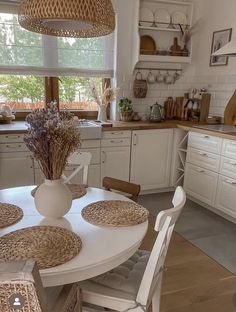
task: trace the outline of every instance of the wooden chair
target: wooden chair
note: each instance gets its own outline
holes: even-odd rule
[[[108,191],[114,190],[131,195],[131,197],[130,197],[133,201],[137,201],[139,193],[140,193],[140,185],[117,179],[110,177],[104,177],[103,180],[103,186],[106,190],[110,190]]]
[[[66,176],[64,172],[62,175],[62,179],[64,180],[64,183],[68,183],[70,184],[72,179],[83,169],[83,178],[82,183],[85,185],[89,184],[88,183],[88,168],[90,164],[92,156],[93,155],[89,152],[76,152],[69,156],[67,161],[69,166],[77,166],[77,168],[68,176]]]
[[[120,311],[143,312],[147,310],[152,301],[152,312],[160,312],[160,302],[162,279],[164,264],[168,248],[174,227],[186,201],[186,197],[182,187],[177,187],[172,201],[174,208],[162,211],[158,215],[156,219],[155,229],[158,233],[155,243],[151,252],[139,250],[126,262],[107,273],[81,283],[83,303],[86,303],[114,310]]]
[[[11,311],[23,312],[79,312],[81,308],[79,287],[76,283],[68,285],[50,288],[47,288],[48,295],[46,295],[45,290],[42,285],[38,270],[34,261],[28,260],[27,261],[5,262],[0,262],[0,312],[13,312]]]

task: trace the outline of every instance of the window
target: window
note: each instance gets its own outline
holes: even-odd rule
[[[62,105],[73,109],[86,110],[94,110],[98,108],[91,98],[88,92],[90,78],[95,83],[98,88],[102,88],[103,79],[113,77],[113,57],[114,35],[104,37],[87,39],[61,38],[41,35],[24,30],[18,23],[17,16],[17,5],[3,5],[0,0],[0,102],[6,101],[17,110],[25,110],[35,107],[41,107],[45,99],[45,91],[46,93],[46,99],[57,99],[58,94]],[[48,83],[48,78],[44,82],[44,77],[55,77],[59,77],[59,83]]]
[[[11,107],[15,111],[20,111],[29,110],[35,108],[42,108],[44,105],[44,78],[40,76],[24,75],[0,75],[0,105],[7,102]]]

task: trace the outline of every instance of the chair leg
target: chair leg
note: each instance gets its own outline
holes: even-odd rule
[[[160,312],[161,295],[162,278],[162,272],[160,278],[160,279],[158,283],[157,287],[153,295],[152,300],[152,312]]]

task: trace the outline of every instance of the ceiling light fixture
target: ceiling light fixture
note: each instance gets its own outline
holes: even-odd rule
[[[62,37],[76,37],[87,38],[103,36],[107,35],[113,32],[115,28],[115,15],[111,1],[112,0],[21,0],[18,13],[19,24],[24,28],[30,31],[47,35]]]
[[[233,38],[231,41],[221,48],[212,54],[212,56],[236,56],[236,38]]]

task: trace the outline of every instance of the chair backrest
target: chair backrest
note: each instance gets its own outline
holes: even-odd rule
[[[154,293],[158,292],[159,299],[160,298],[162,278],[164,265],[165,260],[168,248],[175,224],[183,208],[186,201],[186,196],[184,191],[182,187],[177,187],[172,201],[174,207],[170,209],[162,211],[159,213],[156,219],[155,230],[159,232],[149,258],[139,289],[136,300],[140,304],[145,306],[149,306],[149,304],[152,299]]]
[[[104,177],[103,180],[103,187],[107,190],[112,191],[110,190],[115,190],[121,192],[131,195],[131,197],[130,197],[133,201],[137,201],[139,193],[140,193],[140,185],[125,181],[117,179],[110,177]]]
[[[28,260],[27,261],[5,262],[7,263],[1,262],[0,265],[0,302],[1,312],[7,312],[16,310],[18,307],[19,311],[30,312],[34,311],[41,312],[48,312],[46,301],[46,297],[37,268],[34,261]]]
[[[87,185],[88,181],[88,169],[91,162],[92,154],[89,152],[74,152],[73,154],[68,157],[67,162],[69,166],[72,166],[73,165],[78,167],[68,176],[66,176],[63,172],[62,177],[65,183],[71,183],[72,178],[74,178],[83,168],[83,178],[82,183],[86,185]]]

